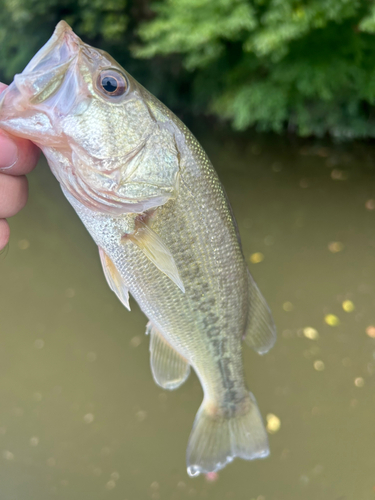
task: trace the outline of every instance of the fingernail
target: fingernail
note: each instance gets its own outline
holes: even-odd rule
[[[14,141],[8,137],[0,137],[0,171],[4,171],[9,169],[17,162],[18,158],[18,148]]]

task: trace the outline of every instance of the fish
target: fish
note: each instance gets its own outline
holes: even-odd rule
[[[248,460],[266,457],[269,453],[267,433],[255,398],[246,386],[242,350],[244,342],[260,354],[266,353],[275,343],[276,329],[270,310],[247,267],[236,222],[225,191],[208,157],[197,140],[180,119],[141,85],[107,53],[83,42],[65,21],[61,21],[48,41],[31,60],[26,67],[0,95],[0,128],[13,135],[31,140],[41,148],[66,197],[95,241],[108,285],[128,310],[130,293],[148,319],[146,331],[149,337],[151,371],[156,384],[167,390],[174,390],[186,381],[193,368],[202,386],[204,397],[193,424],[186,452],[187,471],[190,476],[217,472],[236,457]]]

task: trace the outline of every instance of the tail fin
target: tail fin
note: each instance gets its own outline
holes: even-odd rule
[[[232,416],[225,416],[209,411],[203,402],[197,414],[189,440],[187,451],[187,471],[190,476],[196,476],[202,473],[214,472],[223,468],[236,457],[249,460],[266,457],[269,453],[268,439],[256,401],[253,395],[249,392],[249,399],[245,405],[245,409],[241,407],[237,413]]]

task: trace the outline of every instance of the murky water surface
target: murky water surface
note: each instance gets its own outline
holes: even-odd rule
[[[146,319],[133,301],[131,314],[124,309],[105,283],[96,248],[43,161],[30,177],[30,202],[27,209],[11,221],[12,238],[8,253],[0,255],[0,498],[6,500],[157,500],[202,499],[228,500],[366,500],[375,498],[375,200],[375,154],[373,146],[328,147],[295,144],[263,138],[233,140],[200,137],[225,185],[239,223],[245,253],[250,268],[271,307],[278,329],[278,342],[271,352],[262,358],[246,348],[244,354],[248,386],[256,396],[270,433],[271,457],[254,463],[237,460],[209,481],[204,477],[189,479],[185,467],[185,449],[193,421],[203,395],[195,374],[176,392],[166,392],[154,385],[149,366],[148,338],[144,335]]]

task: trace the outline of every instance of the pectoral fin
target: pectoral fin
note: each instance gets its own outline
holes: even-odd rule
[[[117,296],[124,306],[130,311],[129,300],[129,294],[128,290],[125,285],[121,276],[112,261],[107,255],[102,248],[99,247],[99,253],[104,273],[108,284],[111,289]]]
[[[159,236],[145,223],[141,222],[136,232],[127,237],[140,248],[146,256],[159,270],[165,274],[179,287],[182,292],[186,292],[173,257],[167,247]]]
[[[150,360],[153,377],[156,383],[163,388],[171,390],[178,388],[188,377],[190,372],[190,366],[185,358],[184,358],[169,344],[150,321],[147,326],[146,334],[150,333]]]
[[[248,280],[249,286],[248,290],[249,300],[249,309],[247,325],[244,337],[244,341],[251,347],[260,354],[266,353],[274,344],[276,340],[276,328],[269,308],[250,273],[248,271]]]

